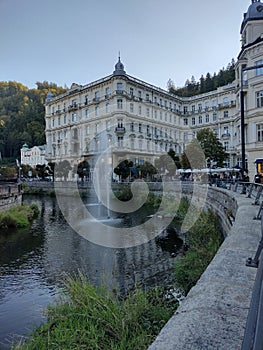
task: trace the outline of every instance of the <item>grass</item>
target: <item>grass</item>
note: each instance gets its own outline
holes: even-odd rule
[[[202,213],[188,234],[189,242],[189,248],[185,255],[174,263],[175,274],[175,280],[179,287],[183,288],[186,294],[188,293],[190,289],[194,286],[213,258],[220,246],[223,240],[221,232],[219,228],[219,219],[212,211],[208,211]]]
[[[13,349],[19,350],[31,349],[44,350],[48,349],[53,350],[61,349],[110,350],[140,350],[147,349],[161,329],[172,315],[177,307],[178,303],[175,298],[167,298],[164,288],[157,287],[147,292],[139,289],[136,289],[123,299],[108,291],[106,287],[93,287],[82,274],[77,278],[68,278],[66,284],[66,290],[68,294],[68,299],[63,301],[58,302],[53,306],[49,307],[47,312],[48,318],[47,322],[35,330],[32,335],[26,343],[15,346]]]
[[[29,226],[33,219],[37,217],[39,213],[39,210],[36,204],[29,205],[31,206],[24,205],[13,207],[8,210],[4,212],[0,213],[0,228],[4,230],[8,229],[9,228],[21,228]]]

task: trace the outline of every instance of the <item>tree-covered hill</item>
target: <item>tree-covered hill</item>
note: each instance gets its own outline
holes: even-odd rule
[[[0,150],[2,158],[14,159],[20,157],[20,149],[24,143],[27,143],[29,147],[45,144],[45,121],[44,117],[45,113],[44,104],[47,93],[50,91],[55,95],[62,93],[66,90],[53,83],[49,83],[45,81],[36,83],[37,88],[30,89],[19,82],[10,81],[8,82],[0,82]]]
[[[207,73],[205,77],[202,75],[197,83],[193,75],[191,80],[187,79],[184,87],[178,87],[176,88],[174,83],[170,78],[167,84],[168,91],[178,96],[184,97],[188,97],[212,91],[221,86],[227,85],[228,83],[232,83],[235,79],[235,62],[233,58],[230,64],[228,64],[226,69],[223,67],[217,74],[211,75],[211,73]]]

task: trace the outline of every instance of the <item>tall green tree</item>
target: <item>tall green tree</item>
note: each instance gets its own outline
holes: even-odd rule
[[[217,137],[217,135],[208,128],[201,130],[197,132],[197,136],[196,137],[197,140],[204,152],[206,159],[209,157],[210,161],[216,162],[218,167],[222,167],[224,165],[224,161],[228,158],[228,154],[225,151],[224,147]]]

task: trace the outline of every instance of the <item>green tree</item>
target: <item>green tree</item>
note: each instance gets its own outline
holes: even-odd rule
[[[133,165],[133,162],[131,161],[125,160],[121,162],[114,168],[114,173],[120,176],[120,180],[126,179],[130,174],[130,169]]]
[[[69,172],[72,168],[68,160],[64,160],[56,164],[55,169],[55,176],[57,177],[64,178],[64,180],[67,180]]]
[[[156,168],[150,163],[146,161],[143,165],[141,165],[139,169],[140,171],[142,176],[145,177],[146,177],[156,174],[157,172]]]
[[[197,140],[200,145],[202,148],[205,155],[205,157],[210,159],[210,161],[216,162],[219,167],[224,165],[224,161],[228,158],[228,154],[225,151],[224,147],[220,141],[218,140],[217,135],[208,128],[201,130],[197,132]]]
[[[83,161],[78,164],[77,171],[78,176],[80,177],[83,182],[84,178],[84,177],[88,177],[89,176],[90,166],[88,162],[88,161],[85,160]]]

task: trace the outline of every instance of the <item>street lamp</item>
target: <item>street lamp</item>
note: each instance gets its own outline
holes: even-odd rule
[[[242,166],[241,170],[242,174],[242,179],[244,182],[245,164],[245,133],[244,108],[244,104],[243,77],[243,73],[254,69],[263,68],[263,64],[258,64],[260,65],[249,66],[251,67],[246,67],[241,69],[241,75],[240,94],[240,112],[241,126],[240,124],[241,130],[241,148]]]

